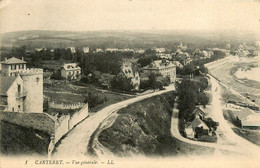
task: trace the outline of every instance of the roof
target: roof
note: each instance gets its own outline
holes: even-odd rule
[[[192,127],[194,129],[197,127],[199,127],[203,126],[203,129],[209,129],[207,125],[200,119],[199,118],[195,118],[190,124],[188,127]]]
[[[23,64],[27,63],[27,62],[14,57],[11,58],[6,60],[7,61],[3,61],[0,63],[7,64]]]
[[[80,70],[81,68],[75,63],[67,63],[69,64],[65,64],[61,67],[64,68],[66,70]]]
[[[16,77],[17,76],[0,76],[1,85],[0,86],[0,95],[6,95],[6,93],[14,81],[15,81]]]
[[[201,107],[199,106],[197,107],[193,110],[192,114],[199,113],[203,113],[201,114],[205,115],[205,113]]]
[[[245,126],[252,126],[256,127],[254,126],[260,127],[260,114],[252,114],[248,115],[243,121],[242,119],[242,125]]]
[[[152,62],[152,63],[142,69],[159,69],[163,68],[177,66],[170,61],[166,60],[156,60]]]

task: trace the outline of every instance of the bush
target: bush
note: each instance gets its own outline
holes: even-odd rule
[[[98,94],[93,92],[88,92],[86,93],[85,94],[85,98],[84,103],[88,103],[89,108],[93,108],[99,105],[100,104],[102,104],[107,101],[107,98],[106,97],[102,98],[100,98]]]
[[[55,73],[51,75],[50,79],[59,80],[64,80],[66,79],[59,74],[61,73]]]

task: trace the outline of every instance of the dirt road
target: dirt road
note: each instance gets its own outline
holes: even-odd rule
[[[173,112],[171,124],[171,130],[172,136],[184,142],[205,147],[215,148],[218,155],[223,153],[221,152],[229,152],[227,153],[233,152],[236,154],[242,155],[248,157],[259,157],[260,153],[260,148],[256,145],[255,145],[234,133],[230,126],[224,118],[222,110],[222,107],[220,99],[221,97],[221,89],[217,80],[212,77],[211,76],[212,90],[211,88],[213,98],[212,99],[211,115],[213,119],[214,120],[220,123],[219,124],[219,125],[217,133],[218,133],[218,138],[225,137],[225,139],[216,143],[212,143],[202,142],[192,140],[185,138],[179,133],[178,122],[178,111],[175,104],[175,107],[173,111]],[[224,144],[223,141],[227,141]]]
[[[61,142],[56,149],[56,151],[52,156],[52,158],[78,158],[86,158],[87,152],[86,154],[88,144],[90,139],[90,137],[99,126],[107,117],[120,109],[125,107],[133,103],[158,95],[174,90],[174,86],[169,86],[164,90],[140,96],[133,98],[114,104],[111,105],[101,110],[94,115],[93,115],[89,117],[78,125],[71,131],[67,134],[67,135]]]

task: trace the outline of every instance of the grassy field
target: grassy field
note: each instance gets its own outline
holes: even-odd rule
[[[100,99],[105,99],[107,100],[103,103],[91,109],[92,112],[96,112],[101,109],[111,104],[130,98],[131,97],[122,94],[104,90],[101,90],[96,87],[92,85],[80,86],[73,85],[69,83],[61,82],[63,81],[59,81],[52,87],[45,87],[44,90],[44,95],[48,97],[51,101],[53,101],[57,103],[72,104],[79,102],[84,102],[85,100],[85,96],[90,92],[97,94]]]

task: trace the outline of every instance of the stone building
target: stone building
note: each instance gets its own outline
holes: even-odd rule
[[[142,69],[144,70],[142,71],[149,73],[159,73],[164,77],[168,76],[170,79],[172,83],[174,83],[176,79],[176,65],[171,62],[172,61],[164,60],[156,60],[154,61],[150,64]]]
[[[80,79],[81,73],[81,68],[75,63],[67,63],[69,64],[64,64],[61,69],[61,76],[65,78],[66,79],[74,80],[76,79]]]
[[[5,56],[4,61],[1,62],[2,68],[1,74],[4,76],[15,76],[16,72],[19,70],[26,70],[26,65],[27,61],[26,63],[22,57],[22,60],[18,59],[14,57],[13,57],[9,59],[8,60]]]
[[[43,112],[43,70],[35,68],[26,69],[26,62],[22,60],[13,57],[9,59],[2,62],[2,68],[0,93],[1,99],[0,106],[4,111],[27,112]]]
[[[121,69],[124,74],[127,78],[131,78],[131,81],[135,89],[135,90],[139,90],[140,86],[140,75],[137,68],[131,63],[133,62],[128,61],[124,61],[122,64]]]

